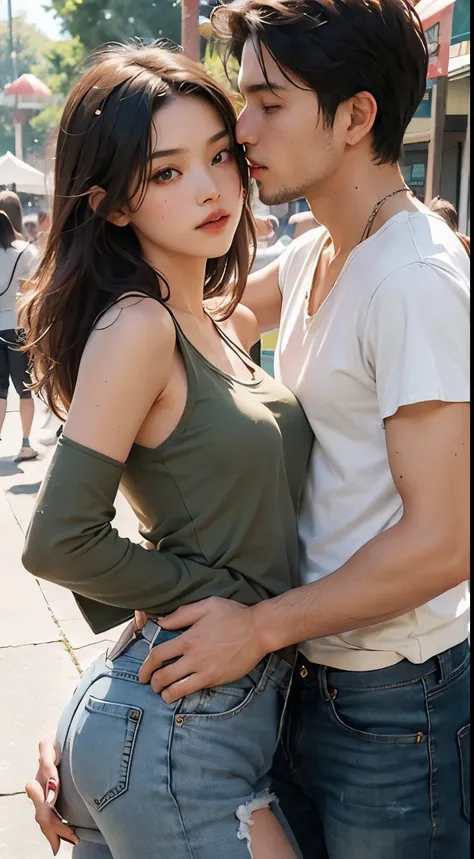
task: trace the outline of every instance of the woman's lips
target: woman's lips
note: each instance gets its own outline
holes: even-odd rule
[[[229,222],[230,215],[224,215],[226,216],[221,216],[215,220],[209,221],[196,228],[201,231],[212,232],[220,232],[225,229]]]

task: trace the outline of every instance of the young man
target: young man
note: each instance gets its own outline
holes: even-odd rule
[[[140,677],[171,702],[191,692],[241,677],[269,652],[301,641],[292,702],[275,771],[275,789],[307,859],[468,859],[468,556],[469,260],[463,247],[450,228],[408,193],[398,165],[404,132],[424,93],[428,55],[420,21],[408,0],[240,0],[218,11],[217,26],[230,37],[230,50],[241,63],[240,84],[246,103],[237,128],[263,201],[271,205],[306,196],[320,228],[301,236],[275,263],[253,276],[245,297],[263,332],[281,325],[275,365],[283,381],[298,395],[315,432],[315,445],[301,510],[302,587],[252,608],[214,599],[181,609],[162,622],[165,628],[192,629],[153,650]]]
[[[152,650],[140,676],[170,703],[201,688],[230,682],[246,674],[270,652],[301,641],[290,708],[275,766],[275,789],[307,859],[467,859],[469,799],[468,626],[468,302],[469,270],[467,254],[451,229],[408,194],[398,166],[403,134],[426,88],[427,51],[421,25],[409,0],[246,0],[219,9],[218,26],[230,35],[230,48],[241,62],[240,83],[246,102],[238,130],[264,203],[278,203],[306,196],[320,228],[302,235],[274,264],[252,276],[245,300],[256,314],[262,332],[281,325],[276,370],[302,401],[316,437],[300,519],[303,586],[250,609],[218,598],[183,608],[161,622],[168,629],[191,629]],[[42,754],[42,774],[54,771],[54,748]],[[37,784],[37,803],[41,810],[42,788]]]

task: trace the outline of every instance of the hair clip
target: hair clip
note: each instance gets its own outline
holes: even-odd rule
[[[304,11],[303,16],[309,20],[314,26],[316,28],[328,23],[328,18],[323,17],[322,13],[318,13],[316,16],[312,16],[305,12]]]

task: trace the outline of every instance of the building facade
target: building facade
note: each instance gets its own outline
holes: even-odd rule
[[[448,78],[447,96],[441,169],[440,195],[454,204],[459,212],[461,229],[465,232],[469,232],[469,184],[470,180],[469,155],[470,120],[470,7],[469,0],[456,0],[454,7]],[[422,201],[425,196],[425,187],[427,170],[428,150],[432,127],[431,117],[432,95],[432,82],[428,81],[427,89],[423,100],[407,130],[404,140],[403,169],[406,182],[417,194]]]

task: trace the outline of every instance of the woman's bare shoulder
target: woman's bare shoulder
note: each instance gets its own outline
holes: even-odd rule
[[[94,334],[106,335],[109,342],[120,340],[123,344],[123,337],[127,338],[128,349],[132,350],[137,340],[151,347],[153,351],[174,350],[176,339],[176,333],[174,324],[170,314],[160,302],[150,297],[133,294],[127,294],[122,296],[99,317],[94,326]]]
[[[229,319],[240,342],[246,351],[250,351],[251,347],[260,340],[260,335],[259,326],[255,314],[246,306],[239,304]]]

